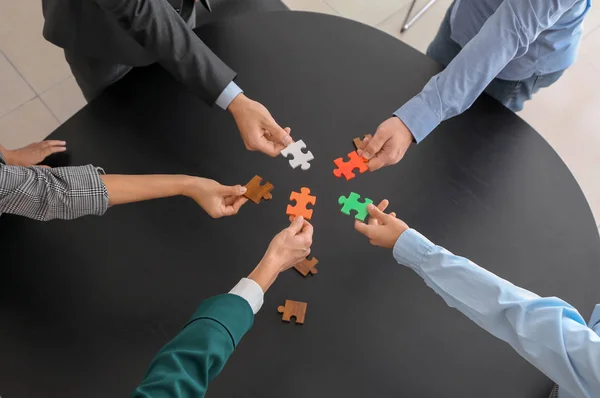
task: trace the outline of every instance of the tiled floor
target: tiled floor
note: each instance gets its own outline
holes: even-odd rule
[[[44,40],[41,33],[43,20],[39,0],[0,1],[0,142],[9,148],[23,146],[33,141],[42,139],[83,106],[85,102],[71,74],[61,51]],[[586,29],[579,60],[556,85],[541,92],[526,107],[521,116],[539,131],[556,150],[574,174],[585,193],[598,221],[600,222],[600,120],[596,114],[600,109],[600,7],[596,6],[586,20]],[[407,32],[400,36],[399,31],[409,5],[409,0],[283,0],[291,9],[327,13],[357,20],[387,32],[423,52],[432,38],[451,0],[440,0]],[[428,1],[419,0],[418,8]]]

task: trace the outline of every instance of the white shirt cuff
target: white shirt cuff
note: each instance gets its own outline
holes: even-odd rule
[[[233,81],[231,81],[218,97],[216,103],[219,107],[225,110],[228,108],[231,103],[237,96],[244,91]]]
[[[258,312],[262,306],[264,301],[264,293],[259,285],[253,280],[246,278],[242,278],[240,281],[229,293],[230,294],[238,295],[240,297],[246,300],[251,307],[255,315]]]

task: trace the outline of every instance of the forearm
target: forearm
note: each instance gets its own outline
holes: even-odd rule
[[[248,302],[235,294],[227,294],[207,299],[200,305],[190,321],[176,337],[164,346],[154,358],[144,379],[134,392],[131,397],[150,397],[167,396],[175,398],[192,397],[196,398],[204,396],[210,382],[220,373],[228,359],[243,336],[252,326],[254,315]]]
[[[194,92],[210,104],[214,103],[219,96],[234,78],[236,74],[209,49],[186,24],[176,11],[165,0],[96,0],[102,9],[116,20],[124,30],[128,32],[138,43],[155,56],[158,62]]]
[[[180,175],[102,175],[101,178],[105,185],[108,193],[110,205],[116,205],[137,202],[154,199],[183,195],[187,186],[192,183],[195,177]]]
[[[19,215],[42,221],[46,221],[54,219],[73,219],[87,215],[103,215],[108,207],[108,194],[96,168],[92,166],[66,167],[53,169],[37,167],[7,166],[0,161],[0,213],[7,213]]]
[[[600,337],[588,327],[577,310],[564,301],[554,297],[544,298],[518,287],[478,266],[465,258],[456,256],[444,249],[434,245],[415,231],[409,229],[398,240],[394,249],[394,255],[398,262],[409,266],[419,274],[432,289],[444,299],[449,306],[456,308],[488,332],[510,344],[518,353],[566,390],[578,396],[591,397],[600,395]]]
[[[572,6],[575,0],[533,0],[525,2],[518,0],[504,0],[496,11],[486,22],[481,29],[462,49],[445,70],[430,79],[421,92],[396,111],[395,115],[403,121],[418,142],[422,140],[441,122],[459,114],[468,109],[489,84],[511,60],[527,51],[529,45],[541,32],[554,24],[562,14]]]

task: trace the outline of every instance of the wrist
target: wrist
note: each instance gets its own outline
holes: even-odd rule
[[[201,183],[202,178],[193,176],[183,175],[182,176],[178,176],[177,189],[178,190],[177,194],[181,196],[191,197],[194,187]]]
[[[14,161],[13,152],[0,145],[0,153],[4,159],[6,165],[14,165]]]
[[[240,110],[249,99],[242,93],[238,95],[232,100],[227,109],[229,110],[231,114],[235,117],[236,113]]]
[[[251,279],[257,283],[265,293],[270,287],[274,282],[279,274],[279,268],[276,263],[268,259],[263,258],[252,272],[248,277],[248,279]]]

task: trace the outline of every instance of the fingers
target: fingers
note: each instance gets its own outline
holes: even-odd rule
[[[302,216],[301,216],[294,218],[294,219],[291,223],[288,229],[293,235],[297,235],[303,228],[305,220]]]
[[[358,220],[355,220],[355,230],[371,239],[373,231],[373,229],[377,227],[374,225],[369,225],[365,223]]]
[[[240,196],[244,194],[247,190],[248,189],[244,186],[240,185],[230,186],[226,186],[222,185],[220,193],[225,196]]]
[[[388,163],[384,156],[377,156],[373,158],[372,157],[369,161],[367,165],[369,167],[369,171],[375,171],[387,165]]]
[[[292,143],[292,139],[290,135],[291,130],[289,127],[286,129],[281,128],[272,118],[267,124],[266,129],[269,133],[270,139],[273,143],[281,145],[285,147],[291,143]]]
[[[378,154],[381,150],[390,137],[386,132],[382,131],[377,131],[371,140],[369,140],[368,143],[363,150],[359,152],[359,156],[360,155],[369,160]]]
[[[235,215],[243,205],[248,202],[248,199],[246,197],[240,196],[231,204],[231,206],[235,211]]]
[[[370,217],[374,218],[380,224],[385,224],[386,219],[388,216],[375,206],[371,204],[370,203],[367,207],[367,211],[369,212]]]
[[[385,199],[381,201],[377,207],[378,209],[382,211],[382,212],[386,210],[386,209],[389,205],[389,201],[386,199]]]
[[[52,140],[47,140],[42,142],[41,141],[42,148],[44,148],[52,146],[64,146],[66,145],[66,141]]]
[[[383,212],[384,211],[385,211],[389,204],[389,200],[385,199],[381,201],[377,207],[377,208]],[[375,225],[379,224],[378,220],[376,218],[370,217],[368,223],[370,225]]]
[[[41,148],[42,156],[47,157],[55,153],[62,152],[66,151],[66,147],[64,145],[67,143],[64,141],[56,141],[53,140],[49,141],[43,141],[41,144]]]
[[[312,244],[312,238],[314,230],[312,224],[305,220],[302,227],[300,235],[303,235],[310,238]]]
[[[396,216],[398,215],[394,212],[391,212],[389,215],[394,218],[398,217]]]

